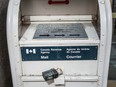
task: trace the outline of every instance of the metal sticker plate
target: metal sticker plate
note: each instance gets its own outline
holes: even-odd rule
[[[56,47],[21,47],[22,61],[53,61],[57,60],[61,61],[62,60],[97,60],[98,46],[58,46]]]
[[[77,38],[80,39],[78,38],[88,39],[88,37],[85,31],[83,24],[79,23],[65,23],[63,24],[40,24],[38,25],[35,33],[33,39],[38,39],[53,38]]]

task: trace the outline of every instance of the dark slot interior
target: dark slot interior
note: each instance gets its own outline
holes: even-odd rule
[[[51,36],[48,34],[46,35],[38,35],[41,36]]]
[[[71,34],[68,36],[80,36],[80,34]]]
[[[55,34],[57,35],[53,35],[56,36],[66,36],[63,34]]]

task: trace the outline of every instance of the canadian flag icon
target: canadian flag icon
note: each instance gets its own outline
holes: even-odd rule
[[[36,54],[36,49],[26,49],[26,54]]]

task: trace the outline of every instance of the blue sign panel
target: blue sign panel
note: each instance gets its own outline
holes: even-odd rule
[[[98,46],[59,46],[55,47],[21,47],[22,61],[51,61],[60,60],[58,61],[63,60],[97,60],[97,58]]]

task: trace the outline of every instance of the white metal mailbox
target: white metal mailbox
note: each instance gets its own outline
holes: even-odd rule
[[[9,2],[7,20],[7,37],[8,45],[10,60],[12,74],[13,84],[14,87],[107,87],[107,80],[109,64],[111,44],[112,32],[112,17],[110,4],[110,0],[10,0]]]

